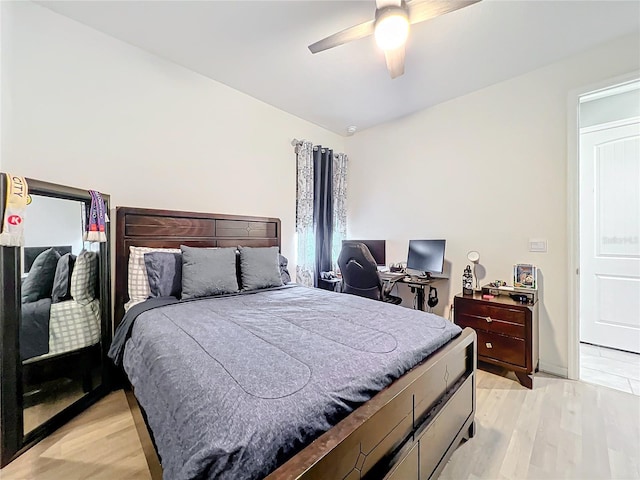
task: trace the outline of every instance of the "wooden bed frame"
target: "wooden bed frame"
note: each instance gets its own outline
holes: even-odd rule
[[[268,480],[293,479],[315,480],[380,478],[398,480],[437,478],[459,443],[474,436],[476,351],[476,336],[474,330],[466,329],[460,335],[360,407],[269,475]],[[114,329],[121,323],[124,313],[124,305],[128,300],[127,272],[130,246],[174,248],[184,245],[203,247],[256,246],[281,246],[281,226],[278,218],[254,217],[118,207],[116,214],[116,272]],[[132,395],[127,395],[150,470],[156,479],[160,473],[159,462],[143,412]]]

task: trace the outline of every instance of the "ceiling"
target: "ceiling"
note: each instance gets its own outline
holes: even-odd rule
[[[306,49],[309,44],[347,27],[373,18],[376,1],[42,1],[38,3],[54,11],[218,81],[283,110],[340,134],[346,135],[348,125],[355,125],[360,130],[397,118],[532,70],[626,34],[640,31],[640,1],[598,1],[513,1],[487,0],[412,27],[408,43],[404,76],[392,80],[387,73],[383,53],[378,50],[372,37],[367,38],[313,55]]]

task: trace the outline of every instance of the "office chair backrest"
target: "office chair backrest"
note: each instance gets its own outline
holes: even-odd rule
[[[338,264],[342,274],[343,283],[342,292],[378,300],[381,300],[381,283],[378,274],[376,263],[368,248],[363,243],[349,242],[345,242],[340,253],[338,260]]]

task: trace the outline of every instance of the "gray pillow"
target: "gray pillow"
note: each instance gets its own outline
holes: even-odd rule
[[[185,299],[239,292],[236,274],[236,257],[235,248],[197,248],[185,246],[181,246],[182,256],[182,298]]]
[[[51,296],[55,273],[60,254],[51,248],[39,254],[34,261],[26,279],[22,284],[22,303],[31,303]]]
[[[257,289],[280,286],[283,284],[280,270],[279,247],[264,247],[260,248],[244,247],[239,247],[240,253],[240,267],[243,292]]]
[[[71,299],[70,287],[71,285],[71,278],[76,258],[76,256],[68,253],[61,256],[57,263],[54,277],[51,298],[52,296],[52,303],[57,303]]]
[[[287,268],[288,264],[288,259],[282,255],[280,253],[279,258],[279,263],[280,273],[282,281],[283,284],[287,284],[291,282],[291,278]]]
[[[151,297],[165,297],[172,296],[180,299],[182,285],[182,254],[171,252],[152,252],[143,254],[151,293]]]

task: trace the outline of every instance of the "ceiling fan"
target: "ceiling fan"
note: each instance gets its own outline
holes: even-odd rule
[[[379,47],[384,51],[388,71],[393,79],[404,74],[405,44],[408,37],[410,24],[419,23],[462,8],[481,1],[479,0],[376,0],[375,19],[346,29],[325,38],[309,46],[309,50],[314,54],[373,34]]]

